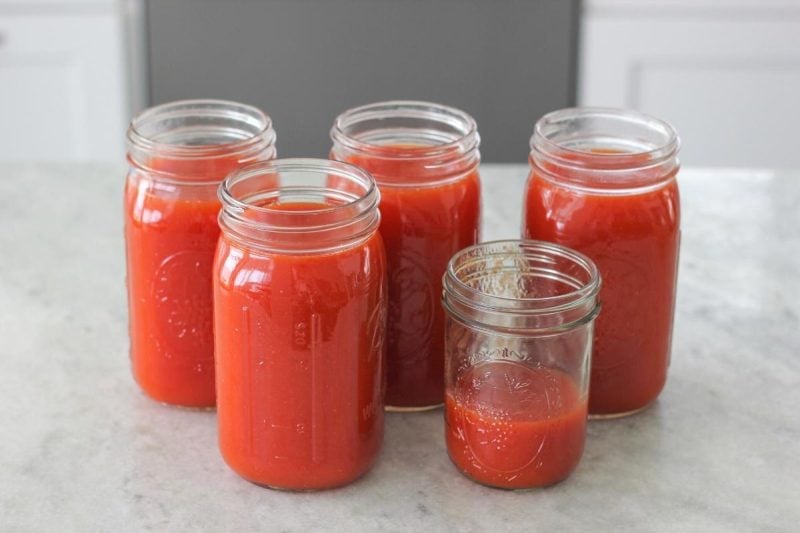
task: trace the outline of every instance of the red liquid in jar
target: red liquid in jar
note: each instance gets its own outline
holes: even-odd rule
[[[142,172],[129,178],[125,193],[125,232],[129,302],[131,358],[134,377],[146,394],[156,400],[171,404],[195,407],[207,407],[215,405],[214,359],[211,287],[213,257],[220,231],[216,220],[221,205],[216,197],[216,182],[239,166],[235,158],[220,157],[212,160],[151,159],[148,170],[172,181],[165,183]],[[201,185],[185,185],[187,181],[208,182]]]
[[[376,459],[383,437],[385,278],[385,257],[380,235],[376,232],[367,239],[343,250],[294,254],[261,251],[233,241],[224,234],[220,240],[215,267],[215,304],[219,437],[220,450],[227,464],[244,478],[261,485],[292,490],[324,489],[345,484],[364,474]],[[324,204],[273,204],[269,207],[295,211],[324,208]],[[306,237],[298,233],[299,244]]]
[[[454,168],[428,169],[424,160],[413,158],[414,145],[374,146],[374,158],[368,154],[348,157],[347,162],[361,167],[373,174],[380,187],[381,234],[386,247],[389,287],[389,307],[387,325],[387,406],[413,409],[440,405],[444,400],[444,314],[439,302],[442,289],[442,277],[451,256],[460,249],[477,243],[480,223],[480,182],[477,170],[456,174],[456,178],[433,184],[428,183],[453,174]],[[404,153],[409,156],[401,159],[381,158]]]
[[[545,486],[563,480],[574,470],[582,455],[586,433],[587,403],[570,377],[557,369],[533,368],[515,362],[497,361],[478,364],[460,377],[453,390],[448,392],[446,399],[446,441],[450,458],[464,474],[480,483],[500,488],[515,489]]]
[[[544,170],[535,167],[528,182],[525,217],[525,237],[562,244],[586,254],[597,264],[603,280],[600,295],[602,309],[596,322],[592,362],[589,409],[592,414],[623,414],[646,407],[657,398],[665,383],[669,361],[676,286],[680,212],[677,181],[667,176],[653,187],[644,187],[639,191],[621,194],[601,188],[597,190],[570,186],[570,170],[548,165]],[[618,160],[622,167],[646,163],[647,154],[631,154]],[[638,171],[643,181],[652,180],[651,170]],[[613,150],[594,150],[592,154],[622,154]],[[580,154],[570,153],[571,159],[580,159]]]

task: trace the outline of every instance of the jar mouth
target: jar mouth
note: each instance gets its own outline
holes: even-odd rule
[[[460,250],[450,259],[444,278],[444,295],[469,308],[488,312],[533,315],[546,315],[582,307],[595,300],[601,285],[600,274],[594,262],[583,254],[563,246],[542,241],[524,240],[507,240],[482,243]],[[590,305],[591,311],[596,306]]]
[[[480,143],[476,121],[468,113],[449,106],[425,101],[397,100],[367,104],[346,110],[336,118],[330,133],[333,142],[355,152],[368,154],[373,157],[395,160],[437,158],[448,155],[462,155],[476,151]]]
[[[270,117],[256,107],[231,101],[208,99],[175,101],[150,108],[135,116],[128,129],[127,138],[132,152],[137,151],[173,159],[213,158],[244,156],[262,151],[266,147],[275,143],[275,135]]]
[[[587,169],[596,172],[613,172],[648,169],[664,165],[674,158],[680,147],[680,141],[675,129],[667,122],[637,111],[623,109],[594,107],[578,107],[558,110],[546,114],[536,123],[530,143],[532,157],[539,156],[560,166],[576,169]]]
[[[223,229],[253,245],[276,250],[303,250],[311,251],[348,245],[375,231],[380,218],[378,207],[380,196],[376,183],[369,173],[358,167],[346,163],[322,159],[292,158],[256,162],[245,166],[230,174],[220,185],[218,194],[222,204],[220,223]]]

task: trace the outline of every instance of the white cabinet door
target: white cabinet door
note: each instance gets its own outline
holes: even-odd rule
[[[0,160],[121,160],[124,156],[124,133],[128,109],[126,95],[122,23],[114,6],[71,10],[67,8],[50,10],[9,8],[0,3]]]
[[[663,118],[675,124],[683,140],[682,162],[694,165],[769,167],[800,167],[799,131],[800,122],[800,0],[587,0],[582,23],[579,100],[582,105],[601,105],[634,108]]]

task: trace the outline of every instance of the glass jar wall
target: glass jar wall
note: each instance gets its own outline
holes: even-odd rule
[[[133,119],[128,132],[128,156],[129,166],[124,195],[125,231],[129,312],[130,354],[134,377],[146,394],[160,402],[191,407],[212,407],[215,403],[211,283],[213,257],[219,234],[217,220],[220,204],[216,194],[219,184],[228,173],[249,162],[273,158],[275,135],[269,118],[256,108],[237,103],[213,100],[189,100],[165,104],[146,110]]]
[[[475,120],[462,111],[438,104],[408,101],[394,101],[367,105],[346,111],[337,118],[331,132],[333,143],[330,157],[363,167],[374,176],[381,190],[381,233],[386,245],[388,262],[389,306],[387,326],[388,368],[387,408],[397,410],[421,410],[440,406],[443,401],[443,348],[444,316],[439,304],[442,277],[449,259],[457,251],[478,242],[480,220],[479,137]]]
[[[445,353],[446,357],[446,439],[448,452],[455,465],[468,477],[483,484],[510,489],[532,488],[553,484],[567,477],[577,465],[583,452],[586,428],[590,360],[594,320],[600,310],[597,301],[600,279],[595,265],[583,255],[558,245],[534,241],[497,241],[470,247],[456,254],[449,264],[444,281],[443,305],[446,311]]]
[[[344,163],[310,159],[284,159],[250,165],[226,178],[219,191],[223,206],[219,221],[222,229],[214,267],[214,307],[217,374],[219,442],[222,455],[230,467],[246,479],[265,486],[294,490],[322,489],[347,484],[365,473],[376,459],[383,437],[385,378],[386,259],[379,232],[378,189],[371,176],[363,170]]]
[[[590,413],[596,416],[619,416],[643,409],[657,398],[665,383],[670,356],[680,234],[680,202],[677,182],[679,141],[673,128],[663,121],[632,111],[610,109],[579,108],[557,111],[546,115],[537,123],[531,140],[530,175],[527,187],[523,229],[523,237],[545,240],[571,247],[587,255],[597,264],[604,279],[601,295],[604,311],[597,321],[592,367]]]

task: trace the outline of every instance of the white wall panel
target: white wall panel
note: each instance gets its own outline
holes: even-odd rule
[[[122,19],[116,5],[67,3],[60,5],[37,2],[23,5],[4,2],[0,4],[0,160],[121,160],[124,156],[124,133],[129,111]]]
[[[800,2],[773,1],[655,0],[589,0],[583,13],[578,98],[581,105],[603,105],[635,108],[669,120],[677,127],[684,141],[683,162],[691,165],[800,167],[800,152],[797,148],[800,117]]]

